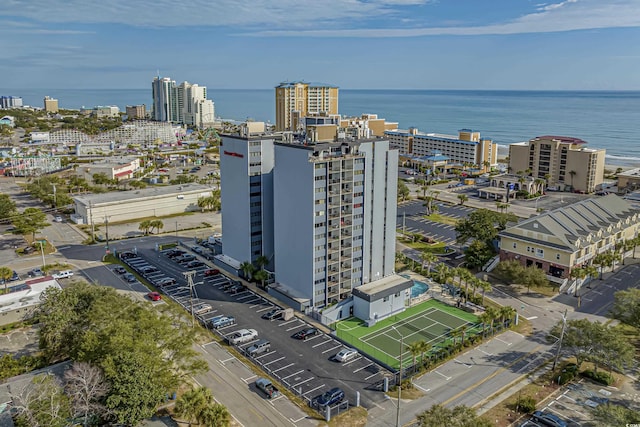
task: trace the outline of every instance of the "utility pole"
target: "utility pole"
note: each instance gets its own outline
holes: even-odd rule
[[[406,211],[403,211],[403,217],[402,230],[403,236],[405,235],[406,219]]]
[[[109,249],[109,239],[108,222],[108,218],[105,214],[105,230],[106,242],[106,246],[107,252]]]
[[[562,345],[562,343],[566,327],[566,321],[567,311],[565,308],[565,311],[562,317],[563,322],[560,337],[558,343],[558,347],[556,353],[556,354],[552,368],[552,372],[556,369],[557,363],[558,363]]]
[[[43,240],[39,240],[39,242],[41,250],[42,259],[43,271],[44,269],[46,264],[45,263],[45,259],[43,247]]]
[[[402,382],[402,363],[403,341],[403,336],[393,325],[392,327],[400,336],[400,343],[399,366],[399,377],[397,386],[398,388],[398,399],[396,407],[396,427],[400,427],[400,410]]]
[[[192,320],[192,327],[196,326],[195,325],[195,318],[193,301],[194,293],[194,286],[193,277],[198,272],[191,270],[193,271],[188,271],[183,273],[187,280],[187,286],[189,287],[190,309],[191,316]]]

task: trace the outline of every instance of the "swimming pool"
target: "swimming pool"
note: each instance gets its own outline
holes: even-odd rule
[[[414,298],[425,293],[429,291],[429,285],[426,283],[420,281],[414,280],[413,283],[414,283],[412,287],[411,288],[411,298]]]

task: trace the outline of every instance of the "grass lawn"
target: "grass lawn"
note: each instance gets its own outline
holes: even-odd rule
[[[423,216],[426,218],[426,219],[443,224],[456,226],[458,223],[458,219],[444,215],[443,215],[436,213],[431,213],[433,214]]]
[[[423,252],[429,252],[437,254],[442,254],[446,253],[446,247],[445,243],[441,242],[429,243],[417,241],[413,241],[410,239],[400,238],[401,243],[404,245]],[[401,230],[397,232],[401,235]]]

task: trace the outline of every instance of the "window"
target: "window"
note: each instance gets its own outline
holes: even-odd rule
[[[537,257],[544,257],[544,250],[542,249],[535,249],[535,253]]]
[[[399,298],[400,296],[400,292],[396,292],[394,296],[396,297],[394,298]]]
[[[560,260],[560,254],[556,254],[556,260]]]
[[[389,300],[389,296],[387,296],[383,298],[383,302],[388,302]]]
[[[324,216],[324,211],[317,211],[315,214],[315,216]]]
[[[513,246],[514,250],[517,246],[517,245],[514,241]]]

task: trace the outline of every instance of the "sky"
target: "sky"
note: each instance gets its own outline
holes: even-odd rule
[[[542,90],[640,90],[640,0],[556,0],[548,3],[537,0],[51,0],[3,0],[0,15],[0,39],[3,45],[0,61],[0,86],[7,88],[46,88],[147,89],[156,75],[222,89],[269,89],[281,82],[298,80],[327,82],[346,89],[467,89]]]

